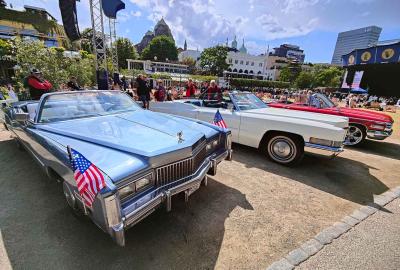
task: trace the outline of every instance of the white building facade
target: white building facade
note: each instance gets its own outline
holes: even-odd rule
[[[257,56],[251,55],[247,53],[230,51],[227,56],[227,63],[231,66],[227,69],[227,73],[231,73],[233,75],[250,75],[260,77],[264,77],[266,73],[266,67],[268,56],[266,55],[261,55]]]

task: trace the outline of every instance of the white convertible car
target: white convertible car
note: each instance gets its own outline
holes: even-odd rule
[[[213,100],[189,99],[178,100],[171,102],[150,102],[150,109],[154,111],[192,118],[212,123],[217,110],[219,110],[227,126],[232,132],[232,138],[233,142],[260,149],[264,153],[272,160],[280,164],[293,165],[302,159],[305,147],[327,151],[334,155],[343,151],[343,142],[345,138],[348,126],[348,118],[328,115],[273,108],[269,107],[253,94],[246,92],[232,92],[222,97],[221,101]]]

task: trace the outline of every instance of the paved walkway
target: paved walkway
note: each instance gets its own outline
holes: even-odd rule
[[[380,211],[377,212],[334,241],[314,256],[298,266],[296,270],[321,269],[328,270],[333,269],[337,270],[344,269],[348,270],[355,269],[361,269],[366,270],[370,269],[389,270],[395,270],[400,269],[400,199],[396,199],[387,205]]]

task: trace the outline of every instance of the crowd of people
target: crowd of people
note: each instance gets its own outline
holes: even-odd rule
[[[198,83],[190,79],[183,85],[168,86],[164,85],[164,80],[160,79],[155,80],[140,73],[136,78],[129,79],[124,76],[121,79],[117,76],[114,81],[110,76],[108,83],[111,89],[124,91],[138,101],[142,102],[143,108],[148,109],[150,100],[161,102],[184,98],[191,98],[198,97],[210,100],[222,100],[222,94],[226,89],[220,88],[214,80],[207,82]],[[325,90],[314,89],[298,90],[284,89],[264,88],[262,89],[246,89],[255,92],[257,96],[265,102],[276,101],[285,101],[305,103],[312,101],[313,94],[318,93],[322,93],[329,97],[335,104],[342,104],[347,107],[354,108],[362,107],[371,108],[382,110],[396,106],[400,108],[400,99],[393,97],[379,97],[375,95],[345,93],[337,92],[325,92]],[[51,91],[53,87],[51,83],[44,78],[42,73],[36,69],[32,69],[30,73],[24,80],[24,87],[29,90],[30,98],[37,101],[44,94]],[[75,91],[84,90],[85,87],[80,86],[76,77],[72,76],[66,84],[62,84],[59,91]],[[14,97],[15,95],[11,83],[5,85],[10,94]],[[5,99],[4,95],[0,94],[0,99]]]
[[[400,99],[395,97],[380,97],[375,95],[361,94],[357,94],[337,92],[332,92],[323,90],[313,89],[299,90],[279,89],[269,88],[267,89],[253,89],[253,90],[259,98],[267,102],[276,101],[287,101],[305,103],[309,102],[313,94],[317,93],[321,93],[325,95],[330,99],[336,104],[340,104],[350,108],[372,108],[382,110],[395,106],[400,107]]]

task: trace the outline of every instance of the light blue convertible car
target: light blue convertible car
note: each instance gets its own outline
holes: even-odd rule
[[[121,246],[125,244],[124,231],[146,217],[159,206],[164,203],[168,212],[171,208],[171,196],[183,192],[186,199],[203,184],[207,185],[207,174],[215,175],[219,163],[225,159],[231,160],[231,131],[204,122],[143,110],[127,95],[118,91],[80,91],[78,92],[61,92],[44,94],[39,102],[32,101],[16,103],[4,110],[6,127],[12,132],[18,146],[25,148],[43,168],[48,176],[61,182],[67,203],[74,211],[86,214]],[[67,146],[77,150],[92,163],[96,165],[105,177],[106,187],[101,190],[91,207],[85,206],[78,191],[69,160]]]

